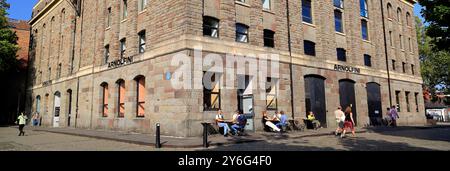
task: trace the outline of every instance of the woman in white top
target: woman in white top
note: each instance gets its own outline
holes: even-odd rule
[[[267,111],[263,111],[262,115],[263,115],[262,121],[263,123],[264,124],[271,128],[273,128],[271,129],[277,132],[280,132],[281,130],[274,124],[271,122],[275,119],[274,118],[270,119],[267,114]]]

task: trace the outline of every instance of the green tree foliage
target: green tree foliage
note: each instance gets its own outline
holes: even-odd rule
[[[421,12],[426,21],[430,25],[427,26],[427,30],[426,34],[432,38],[433,44],[435,44],[434,48],[442,50],[450,51],[450,32],[449,28],[450,20],[450,0],[419,0],[419,4],[424,7]]]
[[[16,58],[16,54],[18,50],[17,39],[16,33],[11,30],[8,25],[8,20],[6,17],[7,13],[6,10],[9,9],[9,4],[7,4],[5,0],[0,0],[0,74],[16,69],[18,63]]]
[[[419,48],[419,52],[421,64],[421,72],[424,82],[425,86],[429,87],[433,95],[436,90],[443,91],[449,93],[450,87],[449,88],[450,82],[449,78],[450,72],[450,53],[445,50],[438,50],[435,46],[433,39],[424,33],[428,33],[428,27],[424,26],[421,21],[417,16],[416,19],[416,28]]]

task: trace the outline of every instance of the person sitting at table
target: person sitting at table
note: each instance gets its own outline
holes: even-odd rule
[[[242,114],[241,114],[239,110],[236,110],[232,117],[232,122],[233,126],[232,124],[231,129],[233,130],[233,134],[235,134],[238,132],[236,131],[240,129],[244,126],[239,122],[239,116],[240,118]]]
[[[310,111],[308,115],[308,118],[307,119],[313,124],[314,128],[315,129],[321,128],[320,127],[320,121],[318,121],[315,117],[314,113],[311,111]]]
[[[274,131],[278,132],[282,131],[274,124],[273,125],[274,118],[269,118],[268,113],[267,115],[267,111],[263,111],[262,114],[263,115],[262,120],[263,125],[264,125],[270,128]]]
[[[287,116],[286,116],[284,111],[281,111],[277,117],[279,121],[276,125],[278,128],[282,128],[287,125]]]
[[[230,134],[231,134],[230,131],[230,127],[229,127],[227,122],[224,119],[223,113],[220,109],[217,114],[215,119],[216,121],[216,122],[219,127],[223,127],[224,131],[223,135],[226,137],[227,136]]]

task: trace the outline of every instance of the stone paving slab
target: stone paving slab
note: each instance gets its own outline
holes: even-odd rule
[[[231,144],[236,144],[279,139],[294,139],[310,137],[329,136],[333,136],[334,128],[323,128],[317,130],[291,131],[283,134],[277,133],[259,132],[249,133],[244,136],[233,136],[225,137],[216,134],[208,136],[208,146],[221,146]],[[120,132],[95,130],[68,128],[55,128],[33,127],[26,128],[35,131],[41,131],[79,136],[102,139],[111,140],[142,145],[155,146],[156,142],[155,135],[138,133]],[[202,137],[182,137],[184,138],[175,137],[161,136],[161,147],[178,148],[198,148],[203,146],[203,141]],[[448,125],[440,125],[432,127],[428,126],[404,127],[399,127],[395,128],[385,127],[356,128],[356,134],[371,132],[398,131],[412,129],[444,128],[450,126]]]

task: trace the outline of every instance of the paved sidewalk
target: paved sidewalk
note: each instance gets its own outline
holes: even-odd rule
[[[255,142],[280,139],[296,139],[310,137],[329,136],[333,136],[334,128],[323,128],[316,130],[294,131],[281,134],[277,133],[259,132],[250,133],[245,136],[236,136],[224,137],[221,135],[216,134],[208,136],[209,146],[221,146],[225,145]],[[155,140],[155,135],[148,134],[121,132],[94,130],[69,128],[55,128],[33,127],[26,127],[29,129],[36,131],[41,131],[86,137],[110,140],[135,144],[144,145],[155,146],[156,138]],[[181,138],[175,137],[161,136],[161,143],[162,147],[175,148],[198,148],[203,146],[203,141],[202,137],[189,137]],[[431,128],[448,127],[448,125],[440,125],[431,127],[426,126],[408,127],[396,127],[398,128],[382,127],[356,128],[356,134],[371,132],[384,132],[389,131],[391,132],[396,131],[416,129],[424,129]]]

